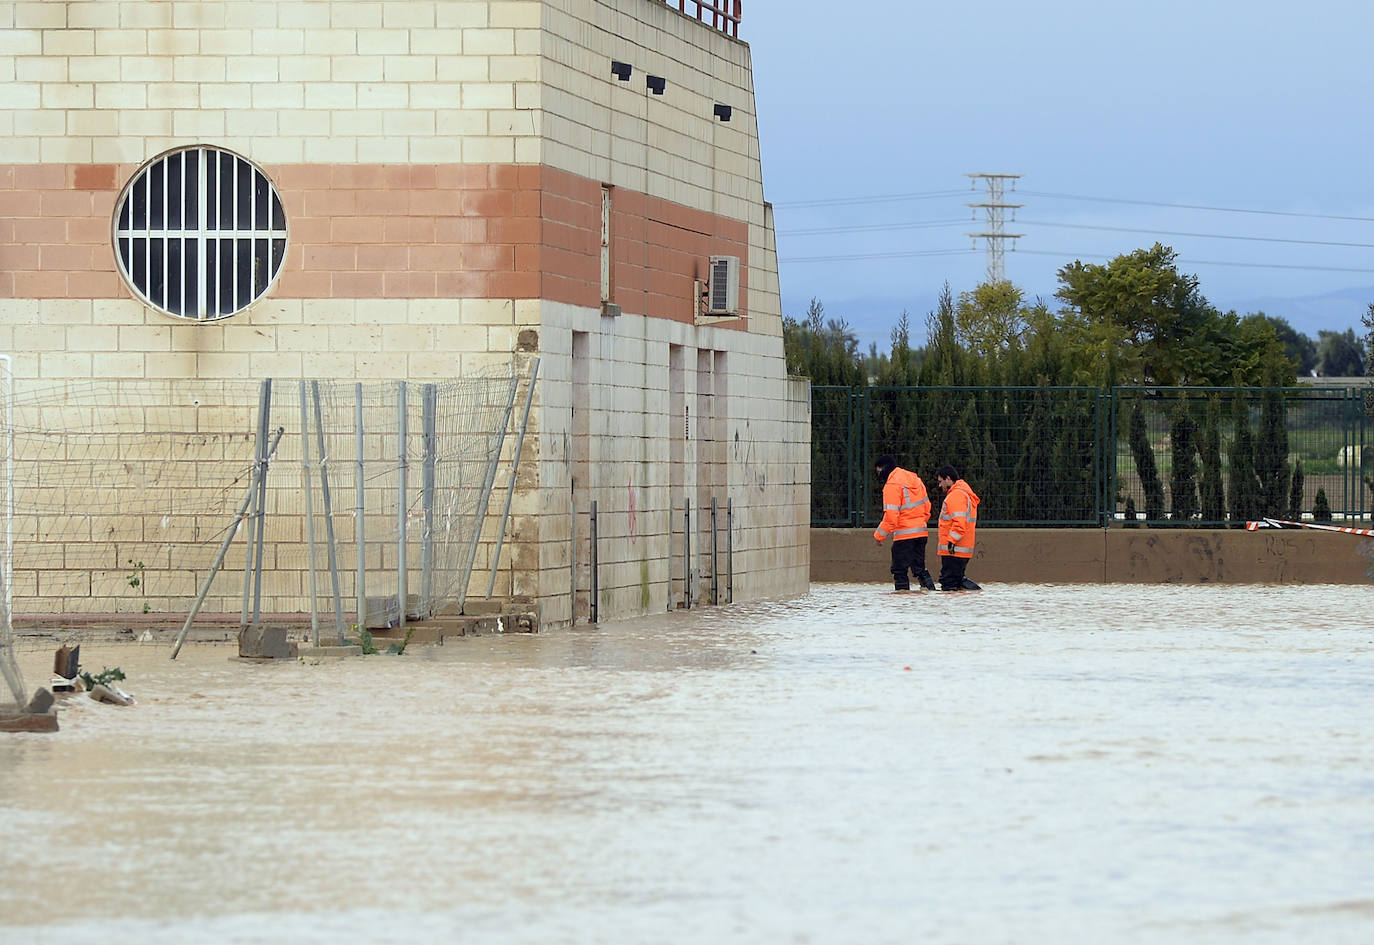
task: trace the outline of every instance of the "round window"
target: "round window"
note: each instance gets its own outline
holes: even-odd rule
[[[119,270],[132,289],[149,305],[172,315],[195,320],[213,320],[235,314],[265,295],[280,272],[286,252],[287,228],[282,201],[271,181],[255,164],[229,151],[199,145],[163,154],[144,166],[126,186],[117,204],[114,235]]]

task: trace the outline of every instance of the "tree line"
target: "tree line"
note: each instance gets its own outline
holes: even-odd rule
[[[1081,520],[1106,501],[1119,510],[1124,497],[1099,495],[1102,471],[1094,468],[1095,437],[1083,388],[1232,388],[1226,396],[1179,398],[1167,418],[1169,505],[1146,430],[1146,413],[1160,423],[1162,406],[1137,400],[1120,420],[1143,495],[1145,519],[1220,522],[1302,514],[1303,470],[1288,454],[1285,402],[1279,389],[1292,386],[1299,375],[1369,376],[1374,370],[1374,303],[1362,319],[1367,334],[1322,331],[1315,342],[1278,317],[1220,311],[1201,295],[1197,278],[1179,271],[1173,250],[1158,243],[1097,265],[1074,261],[1058,271],[1057,310],[1038,299],[1031,303],[1011,282],[987,282],[955,297],[946,284],[926,323],[925,344],[913,347],[908,314],[898,317],[887,352],[862,351],[845,321],[826,318],[821,301],[813,299],[804,320],[784,318],[784,340],[789,372],[810,377],[814,385],[866,390],[870,449],[904,454],[917,469],[926,461],[953,461],[985,492],[992,518],[1007,521]],[[854,458],[834,453],[852,418],[813,397],[813,514],[819,519],[831,514],[817,507],[837,503],[840,478],[853,475]],[[966,396],[936,392],[878,392],[878,388],[986,388]],[[1256,433],[1250,432],[1253,398],[1244,388],[1263,388]],[[1124,499],[1127,519],[1137,515],[1133,499]],[[1374,417],[1373,387],[1364,411]],[[1033,389],[1013,396],[1009,388]]]
[[[1099,264],[1071,263],[1058,270],[1057,309],[1038,298],[1028,302],[1023,291],[1009,281],[983,283],[955,297],[946,283],[934,311],[926,316],[926,344],[912,347],[910,316],[903,311],[892,330],[889,351],[860,351],[857,336],[844,319],[827,317],[821,300],[813,298],[803,318],[784,317],[784,340],[789,372],[811,378],[814,384],[851,386],[956,383],[1003,385],[1037,384],[1109,387],[1142,384],[1169,386],[1259,386],[1273,379],[1286,386],[1300,376],[1366,377],[1371,359],[1369,340],[1353,331],[1319,331],[1316,340],[1294,328],[1286,319],[1259,313],[1222,312],[1203,297],[1196,276],[1179,271],[1174,250],[1158,243]]]

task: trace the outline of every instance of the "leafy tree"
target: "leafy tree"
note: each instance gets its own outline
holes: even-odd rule
[[[1172,499],[1171,519],[1176,523],[1190,522],[1199,507],[1197,483],[1197,461],[1194,437],[1196,426],[1189,414],[1187,400],[1180,399],[1175,410],[1171,425],[1171,473],[1170,492]]]
[[[1107,352],[1115,363],[1113,373],[1124,381],[1172,385],[1188,379],[1180,377],[1179,353],[1189,334],[1210,311],[1198,290],[1197,277],[1180,273],[1175,264],[1176,253],[1158,242],[1151,247],[1116,257],[1103,266],[1076,261],[1058,270],[1060,287],[1055,296],[1067,305],[1066,314],[1079,319],[1086,336],[1098,344],[1117,345],[1117,350]]]
[[[1203,385],[1221,383],[1239,368],[1245,383],[1256,383],[1261,366],[1284,354],[1271,325],[1266,322],[1244,324],[1233,311],[1223,315],[1202,296],[1195,276],[1178,271],[1174,250],[1159,244],[1119,256],[1102,265],[1073,262],[1058,271],[1060,287],[1055,296],[1066,305],[1061,311],[1064,330],[1071,335],[1071,343],[1095,359],[1094,383],[1106,387],[1122,384]]]
[[[1249,423],[1249,402],[1244,390],[1236,392],[1233,398],[1233,436],[1229,450],[1229,484],[1228,489],[1231,521],[1241,523],[1259,518],[1261,489],[1254,467],[1255,444]]]
[[[1219,424],[1220,408],[1215,395],[1208,400],[1202,434],[1198,442],[1198,450],[1201,463],[1201,473],[1199,485],[1199,497],[1201,517],[1204,522],[1222,522],[1225,517],[1225,502],[1222,471]]]
[[[967,348],[987,359],[998,359],[1018,344],[1027,327],[1027,321],[1023,291],[1007,280],[982,282],[972,291],[960,293],[955,310],[955,322],[957,337]]]
[[[1317,350],[1317,373],[1325,377],[1352,377],[1365,376],[1366,371],[1363,346],[1356,337],[1353,329],[1348,329],[1344,332],[1319,331]]]
[[[1277,341],[1282,346],[1285,357],[1293,363],[1297,376],[1310,376],[1315,368],[1317,361],[1317,345],[1309,336],[1294,329],[1288,320],[1259,312],[1248,315],[1241,320],[1242,324],[1257,322],[1266,324],[1273,329]]]
[[[1157,469],[1153,448],[1149,441],[1144,411],[1140,402],[1136,400],[1133,404],[1129,427],[1129,444],[1145,497],[1145,519],[1155,523],[1163,518],[1164,504],[1163,487]]]

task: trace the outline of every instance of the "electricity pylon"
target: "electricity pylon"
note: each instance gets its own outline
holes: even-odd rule
[[[987,197],[985,201],[965,204],[976,211],[979,207],[985,210],[986,231],[966,234],[975,239],[981,238],[986,240],[987,282],[996,282],[1005,280],[1004,253],[1004,241],[1020,238],[1023,234],[1005,233],[1006,211],[1021,208],[1023,204],[1007,203],[1004,199],[1005,181],[1019,179],[1022,175],[1010,174],[967,173],[971,181],[982,180],[986,183]]]

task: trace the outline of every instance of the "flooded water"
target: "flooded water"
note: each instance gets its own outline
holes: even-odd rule
[[[878,585],[817,585],[808,597],[528,636],[482,637],[389,657],[268,664],[238,662],[226,645],[188,645],[173,663],[165,646],[83,644],[83,667],[121,666],[139,706],[116,709],[79,696],[66,701],[57,735],[0,735],[0,942],[193,942],[752,943],[1364,943],[1374,938],[1374,627],[1368,587],[991,586],[982,594],[892,596]],[[28,684],[47,678],[52,646],[19,651]]]

